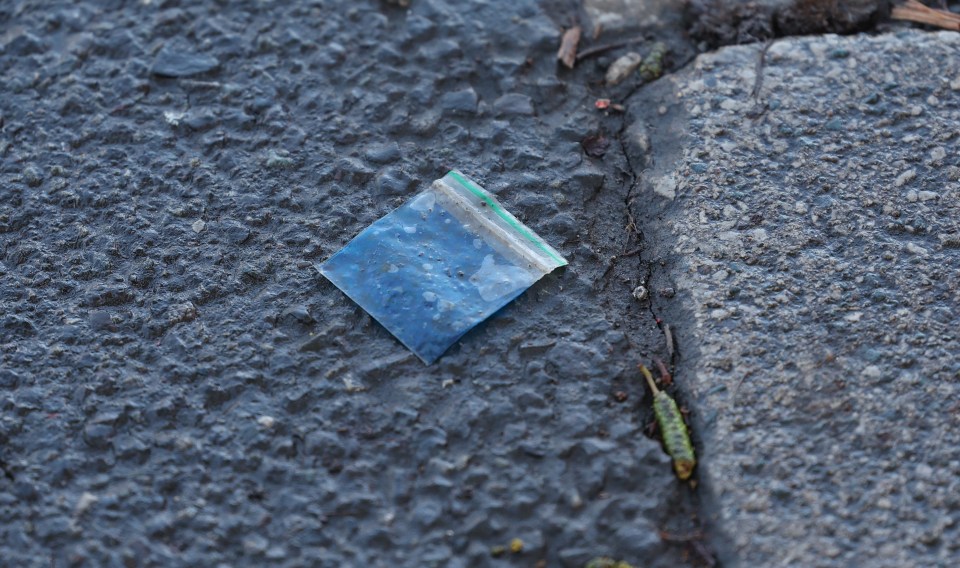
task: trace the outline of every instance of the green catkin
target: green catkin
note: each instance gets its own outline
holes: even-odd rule
[[[663,61],[668,51],[667,46],[661,42],[657,42],[643,61],[639,69],[645,80],[650,81],[657,79],[663,74]]]
[[[695,454],[688,430],[675,400],[667,393],[657,388],[649,369],[641,364],[640,369],[654,395],[653,405],[656,419],[660,429],[667,452],[672,457],[675,473],[679,479],[686,480],[690,478],[696,463]]]

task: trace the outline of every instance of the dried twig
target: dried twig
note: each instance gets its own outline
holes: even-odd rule
[[[671,533],[665,530],[659,530],[658,533],[661,539],[666,542],[688,542],[698,540],[702,540],[705,538],[703,533],[699,530],[686,534],[679,534]]]
[[[572,69],[577,59],[577,51],[582,32],[581,26],[574,26],[563,33],[560,47],[557,54],[557,58],[568,68]]]
[[[898,20],[910,21],[934,26],[949,30],[960,31],[960,15],[945,10],[941,10],[930,8],[916,0],[908,0],[902,5],[893,7],[891,11],[891,19]]]
[[[632,206],[632,200],[627,204],[628,208],[627,212],[628,222],[624,229],[628,232],[628,242],[629,242],[630,237],[640,232],[637,225],[628,207]]]
[[[611,50],[642,42],[646,40],[643,36],[636,37],[617,42],[595,46],[583,50],[577,55],[576,59],[578,62],[584,59],[604,53]]]
[[[666,345],[668,356],[672,361],[674,356],[675,348],[674,340],[671,328],[668,324],[664,323],[661,327],[665,337]]]
[[[661,375],[660,380],[661,384],[665,386],[670,386],[672,383],[672,377],[663,361],[659,358],[654,356],[653,359],[659,370]]]

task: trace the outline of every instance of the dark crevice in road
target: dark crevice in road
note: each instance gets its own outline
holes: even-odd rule
[[[667,367],[671,374],[675,374],[680,354],[670,323],[665,320],[655,302],[658,292],[654,286],[654,282],[661,279],[669,279],[667,266],[657,258],[650,258],[652,235],[656,229],[644,229],[649,224],[655,226],[662,215],[662,206],[651,202],[646,205],[637,203],[646,170],[645,166],[649,165],[657,148],[650,148],[651,154],[643,158],[643,163],[639,163],[629,150],[628,130],[633,123],[629,113],[619,114],[620,124],[615,134],[619,151],[628,171],[627,189],[623,202],[623,211],[628,220],[628,230],[637,236],[638,252],[641,259],[639,269],[642,274],[639,279],[642,290],[634,289],[634,296],[645,304],[650,318],[663,335],[663,342],[656,351],[666,355]],[[663,541],[685,546],[693,558],[699,559],[699,565],[720,566],[720,560],[710,546],[724,539],[723,533],[707,519],[701,493],[702,484],[695,482],[684,488],[689,490],[688,497],[695,512],[692,516],[695,537],[672,540],[670,533],[662,532]],[[648,81],[641,81],[631,87],[621,99],[626,105],[641,90],[683,69],[697,57],[693,53],[679,61],[672,61],[661,77]],[[680,383],[674,383],[669,389],[686,414],[695,415],[697,411],[692,405],[692,398],[684,392],[681,379]],[[691,419],[689,427],[699,455],[703,449],[703,440],[697,431],[696,425]],[[646,429],[646,435],[659,440],[659,434],[655,435],[653,430]],[[641,354],[644,359],[657,356],[657,352]],[[645,404],[652,403],[648,393],[643,400]],[[611,259],[611,266],[618,261],[618,256]]]
[[[7,479],[12,482],[16,481],[15,477],[13,473],[10,469],[6,461],[0,459],[0,470]]]

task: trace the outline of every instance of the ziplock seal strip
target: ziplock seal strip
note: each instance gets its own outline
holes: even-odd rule
[[[483,201],[505,222],[518,233],[532,243],[557,263],[557,267],[567,265],[568,262],[547,246],[509,213],[505,211],[499,203],[488,195],[485,191],[455,170],[452,170],[447,173],[474,195]]]

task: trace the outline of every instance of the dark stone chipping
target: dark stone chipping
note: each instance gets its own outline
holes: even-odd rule
[[[442,96],[441,101],[441,105],[443,109],[454,114],[471,114],[476,113],[477,109],[478,99],[477,95],[473,88],[468,88],[461,90],[447,93]]]
[[[218,58],[208,55],[179,51],[164,48],[157,56],[151,69],[152,73],[160,77],[177,78],[207,73],[215,69],[219,66]]]

